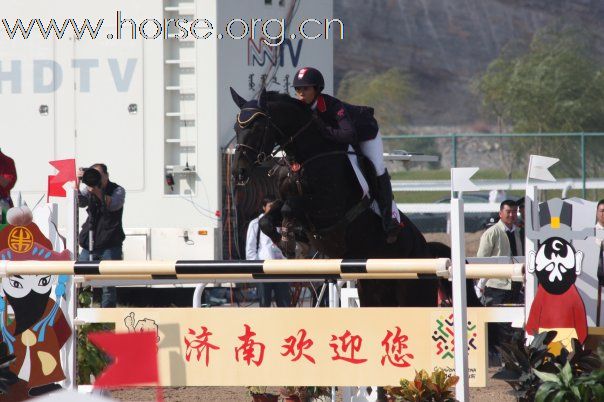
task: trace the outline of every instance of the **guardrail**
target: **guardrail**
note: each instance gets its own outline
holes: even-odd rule
[[[392,188],[394,192],[425,191],[450,191],[450,180],[392,180]],[[473,180],[473,183],[478,186],[479,190],[483,190],[487,191],[494,190],[510,190],[508,191],[519,190],[524,191],[526,187],[526,180]],[[570,189],[582,189],[583,183],[583,179],[566,178],[568,179],[559,179],[555,182],[548,182],[540,183],[539,188],[545,190],[563,190],[563,198]],[[604,188],[604,179],[586,179],[585,184],[585,189],[600,189]],[[466,207],[470,204],[465,204]]]

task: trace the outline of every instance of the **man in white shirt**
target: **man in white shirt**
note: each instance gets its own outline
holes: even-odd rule
[[[504,200],[500,205],[499,215],[500,219],[497,223],[485,231],[481,237],[477,257],[510,256],[519,256],[523,255],[522,241],[520,233],[520,229],[516,226],[518,207],[516,202],[512,200]],[[488,306],[519,302],[518,297],[520,289],[513,285],[511,279],[480,279],[478,283],[478,287],[483,294],[483,304]]]
[[[282,252],[274,242],[260,230],[259,220],[270,210],[275,200],[274,198],[268,197],[263,199],[262,204],[263,213],[249,223],[246,239],[246,260],[259,260],[284,259]],[[290,283],[276,282],[270,283],[259,283],[257,286],[260,303],[260,307],[270,307],[274,294],[275,302],[278,307],[289,307],[291,302],[290,287]]]
[[[521,256],[523,251],[520,230],[516,225],[518,206],[514,200],[505,200],[500,203],[499,221],[484,232],[481,237],[477,257],[510,256]],[[508,278],[498,278],[494,279],[480,279],[477,286],[482,294],[482,303],[486,306],[495,306],[504,304],[521,302],[520,297],[522,287],[521,283],[514,283]],[[499,353],[495,347],[502,346],[505,341],[509,341],[514,334],[509,324],[490,323],[488,331],[489,359],[489,365],[499,366],[501,362]]]

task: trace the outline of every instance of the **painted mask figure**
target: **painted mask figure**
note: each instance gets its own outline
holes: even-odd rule
[[[528,257],[528,271],[536,274],[539,285],[530,312],[526,327],[526,331],[531,334],[554,330],[558,333],[552,344],[557,342],[569,350],[572,350],[571,338],[576,338],[583,344],[587,336],[587,324],[584,303],[575,285],[575,280],[580,273],[583,260],[583,253],[575,250],[573,246],[565,239],[558,237],[551,237],[541,243],[536,253],[531,250]]]
[[[538,250],[533,264],[539,284],[549,293],[559,295],[564,293],[575,283],[576,277],[580,274],[583,257],[583,253],[579,251],[575,252],[573,247],[567,240],[557,237],[546,239],[540,246]]]
[[[16,275],[8,278],[2,281],[2,287],[8,303],[12,307],[15,314],[15,335],[22,333],[41,319],[50,296],[54,277],[47,275]]]
[[[8,368],[19,377],[19,382],[11,387],[9,395],[0,396],[0,400],[21,400],[51,391],[60,387],[57,383],[65,378],[60,362],[60,350],[71,335],[71,329],[57,302],[64,296],[67,280],[67,276],[33,275],[15,275],[3,279],[1,287],[3,292],[0,302],[0,330],[4,342],[16,358]],[[7,214],[9,225],[0,231],[0,259],[17,261],[34,260],[71,260],[71,255],[67,250],[60,253],[53,251],[51,244],[32,220],[31,211],[25,207],[11,209]],[[14,313],[14,320],[8,321],[8,308],[9,304]],[[54,293],[56,301],[51,298],[52,288],[56,285]]]

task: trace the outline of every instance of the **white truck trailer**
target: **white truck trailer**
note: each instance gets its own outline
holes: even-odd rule
[[[111,179],[124,187],[127,192],[123,221],[127,236],[123,251],[126,259],[222,259],[223,153],[234,135],[233,125],[237,111],[228,91],[231,86],[243,96],[250,98],[256,95],[265,81],[269,90],[294,92],[291,85],[296,69],[308,65],[316,66],[325,74],[327,92],[333,89],[333,40],[339,40],[345,29],[339,21],[332,21],[332,0],[143,0],[88,2],[65,0],[51,2],[40,0],[3,0],[0,12],[0,145],[4,153],[15,159],[18,175],[16,188],[31,207],[46,193],[47,175],[55,173],[47,161],[74,158],[82,168],[98,161],[107,164]],[[53,198],[59,205],[61,227],[67,212],[63,199]],[[173,185],[165,179],[173,176]]]

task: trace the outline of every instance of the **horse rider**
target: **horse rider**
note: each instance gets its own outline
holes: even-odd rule
[[[368,107],[356,106],[345,103],[334,97],[322,93],[325,85],[323,76],[319,70],[311,67],[303,67],[296,73],[293,83],[297,98],[309,105],[316,115],[320,123],[322,134],[328,139],[340,143],[348,144],[360,150],[362,154],[372,162],[377,174],[377,191],[376,198],[382,218],[382,225],[389,243],[395,242],[400,229],[398,210],[393,204],[393,196],[390,177],[386,169],[383,157],[383,143],[377,124],[373,116],[373,109]]]

